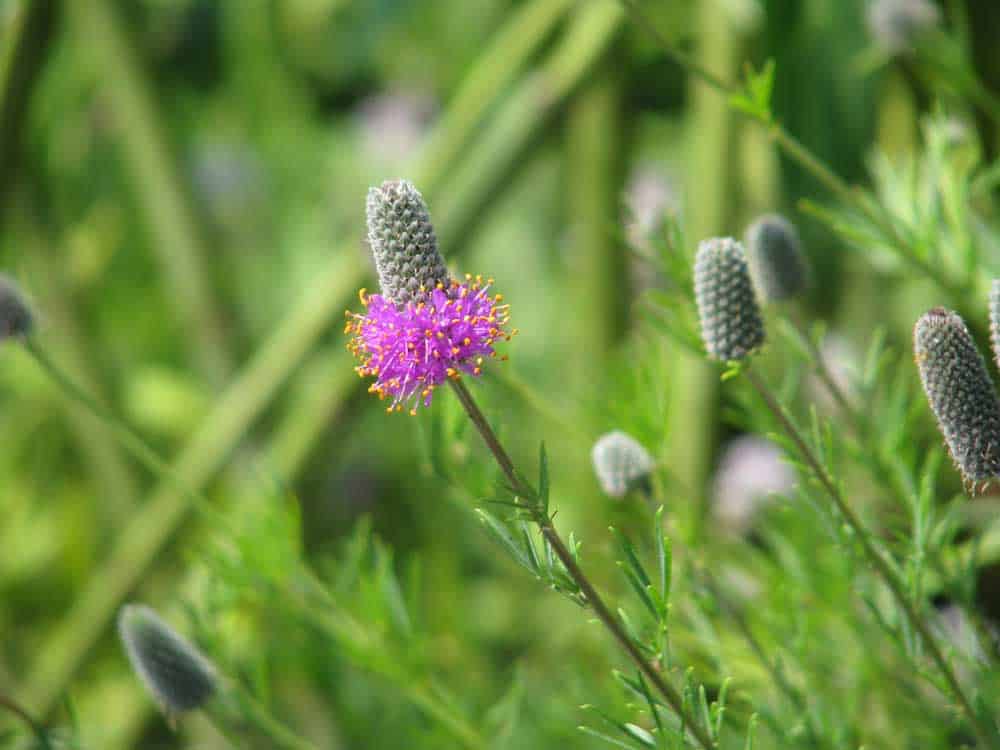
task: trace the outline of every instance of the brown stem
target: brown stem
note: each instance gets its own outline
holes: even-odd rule
[[[669,705],[705,750],[714,750],[715,745],[705,730],[693,720],[684,707],[682,697],[675,687],[644,657],[589,580],[563,541],[549,518],[542,509],[535,505],[530,510],[533,518],[548,543],[582,593],[593,612],[646,677],[663,696]],[[477,428],[511,486],[517,494],[532,498],[535,493],[518,475],[511,460],[470,393],[461,380],[450,380],[451,385],[471,420]]]
[[[965,694],[954,672],[941,651],[929,627],[917,611],[915,605],[906,594],[904,584],[890,564],[876,548],[860,519],[847,503],[836,484],[805,441],[787,413],[761,378],[749,367],[744,367],[744,373],[794,444],[801,457],[808,465],[856,536],[866,556],[887,585],[902,610],[918,634],[947,683],[953,695],[969,718],[980,740],[987,746],[1000,747],[1000,736],[986,729]]]

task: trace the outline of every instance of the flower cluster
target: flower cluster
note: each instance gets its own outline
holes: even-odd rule
[[[354,335],[347,347],[362,362],[356,369],[360,376],[377,378],[368,390],[392,401],[386,411],[402,411],[406,403],[411,414],[415,414],[417,404],[430,405],[435,388],[450,379],[458,379],[462,372],[476,377],[481,374],[485,358],[497,356],[493,345],[499,340],[509,340],[516,330],[508,331],[509,308],[500,294],[490,295],[491,280],[468,276],[463,284],[453,280],[446,284],[439,284],[421,301],[398,305],[381,295],[359,295],[368,312],[361,314],[349,312],[345,332]]]

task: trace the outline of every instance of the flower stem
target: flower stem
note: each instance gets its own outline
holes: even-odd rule
[[[106,407],[89,394],[74,380],[63,371],[33,337],[27,337],[23,343],[26,350],[51,380],[69,397],[97,419],[111,432],[121,445],[156,476],[168,481],[177,491],[191,499],[195,507],[204,510],[210,506],[184,482],[180,479],[166,461],[136,433]]]
[[[851,420],[853,426],[858,433],[864,432],[861,415],[852,407],[843,391],[837,383],[820,348],[815,342],[803,322],[797,316],[789,315],[787,318],[803,340],[813,361],[817,374],[823,382],[826,389],[836,403],[841,412]]]
[[[715,744],[705,730],[693,719],[685,708],[680,693],[640,652],[637,646],[627,634],[581,568],[554,526],[550,517],[536,504],[529,508],[532,518],[574,582],[579,588],[593,612],[640,670],[664,697],[671,708],[690,730],[700,745],[706,750],[714,750]],[[480,433],[512,489],[517,495],[528,498],[536,496],[534,490],[518,474],[510,458],[486,418],[461,380],[451,380],[449,382],[469,417]]]
[[[945,680],[951,693],[971,722],[978,737],[984,746],[1000,747],[1000,735],[986,727],[975,711],[960,684],[954,671],[944,656],[928,625],[906,593],[904,583],[896,571],[879,551],[861,520],[846,501],[837,485],[806,442],[788,414],[767,385],[751,367],[744,367],[743,372],[794,444],[801,457],[809,467],[857,538],[866,557],[887,585],[900,608],[919,635],[926,648]]]

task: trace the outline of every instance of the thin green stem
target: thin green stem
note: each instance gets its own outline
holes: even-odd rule
[[[823,382],[825,387],[840,409],[851,421],[855,429],[859,434],[865,431],[860,414],[852,407],[843,391],[837,383],[820,348],[816,343],[800,319],[793,315],[786,316],[805,344],[814,363],[817,374]]]
[[[582,593],[593,612],[640,670],[666,700],[668,704],[705,750],[714,750],[715,745],[709,735],[690,715],[684,706],[681,695],[641,653],[585,574],[555,528],[551,519],[542,508],[535,505],[529,509],[534,521],[550,546]],[[527,498],[535,497],[534,491],[521,477],[516,470],[512,461],[487,420],[463,382],[459,379],[449,382],[470,419],[476,427],[512,489],[517,495]]]
[[[89,394],[74,380],[64,372],[38,343],[34,337],[27,337],[24,342],[24,347],[50,379],[70,398],[96,418],[112,433],[119,443],[156,476],[166,480],[177,490],[188,497],[196,507],[204,509],[209,507],[208,503],[179,478],[167,462],[138,435],[110,410]]]
[[[1,708],[16,716],[27,726],[37,739],[42,750],[51,750],[51,744],[44,727],[35,720],[31,715],[12,699],[4,695],[0,694],[0,708]]]
[[[301,737],[275,718],[267,709],[248,694],[244,693],[241,697],[240,704],[247,712],[252,722],[274,742],[274,746],[286,750],[318,750],[318,746],[305,738]]]
[[[836,483],[808,445],[788,414],[767,385],[748,365],[742,371],[764,401],[787,435],[791,439],[802,459],[806,463],[858,540],[866,557],[889,588],[898,605],[919,635],[932,659],[944,678],[953,696],[969,719],[983,746],[1000,747],[1000,735],[984,726],[961,686],[953,669],[944,656],[929,626],[907,594],[903,582],[894,568],[878,550],[861,520],[846,501]]]
[[[745,617],[730,604],[726,596],[708,568],[695,567],[695,571],[720,607],[735,625],[757,659],[779,688],[805,719],[809,739],[813,745],[830,744],[821,742],[806,700],[802,694],[788,679],[784,673],[768,655],[761,643],[753,632]]]

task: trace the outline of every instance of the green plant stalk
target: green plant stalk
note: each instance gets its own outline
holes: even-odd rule
[[[242,690],[243,694],[239,699],[239,706],[245,710],[251,723],[253,724],[273,741],[274,747],[286,750],[319,750],[317,745],[295,733],[277,719],[262,705]],[[211,717],[216,721],[222,720]]]
[[[224,331],[223,317],[213,298],[205,263],[208,254],[197,220],[174,159],[147,81],[143,77],[140,64],[115,10],[107,0],[64,3],[76,42],[92,60],[119,127],[117,133],[127,169],[133,182],[135,195],[149,229],[150,242],[166,275],[169,293],[183,322],[194,360],[209,383],[220,388],[231,370],[232,359]]]
[[[114,435],[115,439],[156,476],[168,481],[194,504],[200,500],[176,475],[168,464],[135,433],[113,414],[109,409],[88,393],[62,370],[39,344],[36,338],[32,336],[25,339],[24,347],[44,372],[68,397],[81,406]]]
[[[575,4],[575,0],[536,0],[516,8],[463,79],[436,128],[421,149],[417,171],[420,177],[418,182],[425,194],[441,183],[458,159],[469,140],[497,98],[497,94],[506,90],[554,31],[557,25]]]
[[[71,368],[99,402],[106,403],[106,390],[90,365],[89,352],[93,352],[93,346],[79,324],[80,318],[73,292],[51,253],[58,242],[54,234],[42,228],[38,221],[31,221],[26,228],[37,240],[30,252],[31,269],[45,280],[47,294],[42,304],[63,358],[71,363]],[[87,462],[101,496],[97,506],[99,516],[109,529],[119,529],[135,510],[139,493],[139,486],[131,469],[115,442],[108,440],[102,424],[84,412],[72,407],[66,410],[70,428],[82,455]]]
[[[471,146],[473,157],[456,164],[451,172],[447,190],[440,190],[434,203],[435,226],[440,246],[446,257],[451,249],[467,244],[495,193],[558,110],[587,78],[596,63],[623,27],[624,15],[615,0],[596,0],[586,4],[543,65],[526,76],[493,119],[490,128]]]
[[[615,67],[619,45],[615,45],[592,75],[586,87],[577,93],[567,110],[565,168],[568,174],[566,204],[573,249],[573,272],[567,280],[573,299],[586,300],[573,318],[580,336],[589,342],[587,350],[577,355],[589,359],[607,354],[620,342],[626,329],[628,307],[622,290],[627,288],[625,256],[615,239],[614,229],[620,221],[619,212],[621,185],[619,102],[621,95],[620,75]],[[569,372],[584,373],[586,368],[572,367]],[[589,378],[583,382],[569,385],[589,385]]]
[[[14,15],[6,30],[3,48],[0,52],[0,176],[0,213],[18,174],[18,163],[22,148],[22,137],[32,92],[44,65],[55,31],[57,20],[57,2],[53,0],[35,0],[15,6]]]
[[[1000,747],[1000,736],[983,725],[961,686],[953,669],[944,656],[930,628],[906,593],[905,585],[891,565],[878,550],[861,520],[845,500],[836,484],[805,441],[787,413],[763,380],[748,365],[742,371],[794,444],[801,457],[806,463],[858,540],[866,557],[888,587],[898,605],[920,637],[935,664],[947,683],[950,692],[970,721],[983,746]]]
[[[543,509],[534,504],[528,510],[542,534],[584,596],[589,607],[642,673],[654,685],[704,750],[714,750],[715,745],[707,733],[690,715],[684,705],[681,695],[641,653],[610,610],[578,564],[553,525],[552,520]],[[517,472],[510,458],[484,415],[460,378],[448,381],[470,419],[479,432],[514,493],[522,497],[533,497],[534,493]]]

